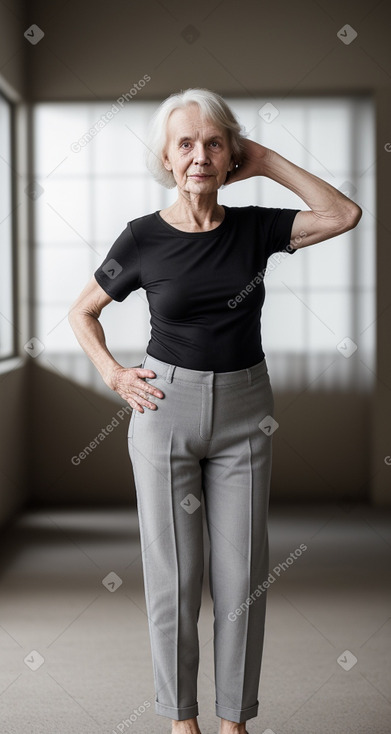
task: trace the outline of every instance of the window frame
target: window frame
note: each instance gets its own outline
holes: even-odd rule
[[[7,106],[9,110],[10,162],[9,164],[10,172],[10,208],[11,234],[10,238],[11,252],[10,264],[11,266],[10,278],[11,298],[11,323],[12,327],[11,344],[11,349],[3,355],[0,350],[0,363],[3,363],[18,356],[18,324],[19,320],[18,297],[18,276],[17,236],[16,175],[16,133],[15,129],[16,111],[16,105],[5,93],[1,88],[0,91],[0,98]]]

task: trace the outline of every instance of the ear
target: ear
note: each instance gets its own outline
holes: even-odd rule
[[[162,157],[163,164],[165,168],[169,171],[172,171],[172,166],[167,155],[165,151],[164,150]]]
[[[227,171],[231,171],[236,167],[236,163],[233,157],[232,155],[230,161]]]

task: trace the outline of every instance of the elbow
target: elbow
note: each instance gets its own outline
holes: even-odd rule
[[[345,208],[342,215],[338,219],[336,226],[336,230],[335,234],[341,234],[350,230],[356,227],[360,220],[362,215],[362,209],[358,205],[353,202],[352,201],[350,206]]]
[[[72,328],[75,322],[77,315],[77,311],[75,306],[73,305],[71,305],[68,311],[67,317],[68,319],[68,321]]]
[[[77,334],[78,328],[77,314],[71,309],[70,309],[67,316],[68,316],[68,322],[71,329],[75,336]]]
[[[88,308],[78,301],[71,305],[67,313],[68,321],[73,329],[81,320],[83,320],[86,318],[92,318],[96,320],[98,319],[100,314],[100,310],[96,310],[95,308],[89,307]]]
[[[77,329],[80,322],[80,318],[84,315],[83,314],[80,308],[80,304],[76,303],[72,304],[69,309],[67,314],[68,322],[75,334]]]
[[[349,215],[348,217],[349,225],[348,229],[352,229],[357,226],[362,216],[362,210],[357,204],[353,204],[353,205],[350,209]]]

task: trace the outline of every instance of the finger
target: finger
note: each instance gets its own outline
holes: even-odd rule
[[[151,370],[150,370],[143,368],[134,368],[137,373],[137,375],[143,378],[148,377],[148,378],[152,378],[156,377],[156,373]]]
[[[132,404],[132,407],[141,413],[144,413],[144,407],[149,409],[156,410],[156,406],[154,404],[150,403],[147,401],[142,399],[138,396],[136,397],[139,399],[133,398],[132,400],[128,397],[128,402]]]
[[[142,383],[140,388],[133,385],[121,390],[117,390],[118,394],[131,405],[132,409],[134,406],[139,412],[143,412],[142,407],[143,406],[156,411],[156,407],[155,403],[148,399],[149,395],[148,394],[147,387],[148,387],[146,383]]]
[[[155,388],[147,383],[143,383],[141,386],[137,385],[138,394],[143,396],[146,399],[148,399],[148,395],[151,395],[160,399],[164,397],[164,393],[157,388]]]
[[[139,399],[138,401],[139,405],[146,407],[153,410],[156,410],[156,406],[154,402],[153,401],[149,399],[149,395],[147,391],[143,389],[138,391]]]
[[[137,412],[144,413],[144,411],[140,405],[133,399],[128,399],[128,401],[131,405],[133,409],[137,411]]]
[[[129,396],[122,393],[118,393],[122,399],[124,399],[132,409],[133,410],[137,410],[137,412],[144,412],[137,402],[134,398]]]
[[[154,395],[159,398],[164,397],[164,393],[160,390],[152,385],[144,381],[140,380],[135,385],[144,392],[150,393],[150,394]]]
[[[138,392],[140,393],[134,391],[134,387],[132,390],[117,390],[117,391],[121,398],[125,400],[131,407],[139,412],[144,413],[143,406],[153,409],[156,409],[155,403],[148,401],[146,393],[143,391]]]

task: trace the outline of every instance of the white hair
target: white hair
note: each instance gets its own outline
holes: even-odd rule
[[[167,125],[170,114],[177,109],[182,109],[191,104],[198,104],[202,115],[227,132],[233,156],[235,163],[240,163],[243,150],[243,139],[247,134],[226,102],[220,95],[203,88],[190,88],[179,93],[172,94],[162,102],[152,116],[148,130],[145,152],[145,162],[149,171],[157,182],[168,188],[174,188],[176,184],[172,171],[168,171],[165,167],[162,160],[163,152],[167,142]]]

